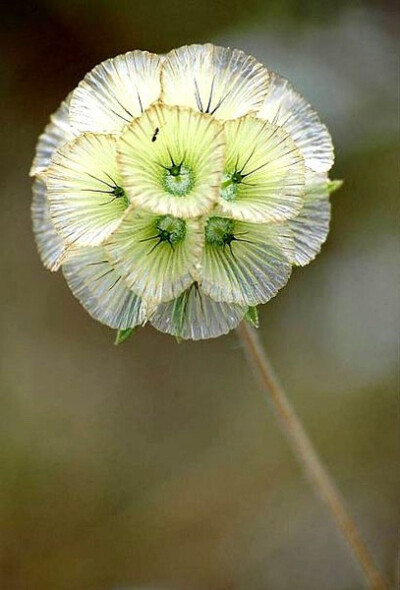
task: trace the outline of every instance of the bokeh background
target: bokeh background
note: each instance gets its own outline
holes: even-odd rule
[[[394,2],[238,0],[85,0],[17,0],[3,5],[1,23],[1,73],[0,244],[1,252],[0,369],[0,588],[9,590],[353,590],[363,587],[359,572],[321,503],[314,495],[292,455],[249,368],[235,333],[214,341],[180,344],[148,327],[124,345],[115,349],[111,330],[91,320],[70,293],[60,273],[53,275],[42,268],[31,233],[29,168],[37,138],[50,114],[90,68],[104,59],[137,47],[161,53],[181,44],[210,41],[241,48],[286,77],[313,103],[333,134],[337,156],[333,177],[346,179],[343,189],[334,195],[330,238],[316,262],[295,272],[286,289],[262,309],[260,335],[296,409],[335,479],[380,567],[393,582],[396,569],[396,537],[399,521],[398,355],[399,309],[397,303],[399,245],[397,237],[399,192],[398,173],[398,16]]]

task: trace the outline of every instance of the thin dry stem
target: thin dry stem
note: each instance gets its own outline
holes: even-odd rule
[[[374,564],[373,560],[353,520],[346,510],[343,500],[330,475],[323,464],[277,379],[271,366],[255,329],[243,321],[237,330],[245,348],[248,358],[261,379],[263,387],[267,393],[279,423],[299,461],[306,473],[317,495],[321,497],[329,509],[336,525],[345,538],[352,553],[358,562],[362,569],[367,587],[376,590],[388,590],[389,586],[383,576]]]

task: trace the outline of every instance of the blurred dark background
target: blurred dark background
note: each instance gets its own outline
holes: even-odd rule
[[[241,48],[290,79],[315,106],[333,134],[337,157],[332,177],[345,179],[343,190],[334,194],[330,239],[313,265],[296,271],[287,287],[261,311],[261,336],[295,407],[339,486],[378,563],[393,582],[395,576],[399,485],[398,393],[399,389],[398,226],[398,17],[394,2],[238,0],[99,1],[26,0],[3,4],[1,23],[1,188],[0,245],[1,249],[0,364],[0,588],[7,590],[353,590],[363,587],[359,572],[325,510],[311,490],[276,425],[265,398],[251,374],[235,333],[211,342],[179,344],[148,327],[120,348],[113,347],[113,332],[90,319],[70,293],[60,273],[53,275],[42,268],[31,233],[29,168],[37,138],[50,114],[90,68],[104,59],[137,47],[161,53],[185,43],[209,41]]]

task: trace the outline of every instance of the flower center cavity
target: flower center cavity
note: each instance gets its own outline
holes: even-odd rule
[[[184,239],[186,232],[186,225],[184,220],[168,215],[159,217],[155,222],[154,227],[154,235],[141,241],[156,241],[151,251],[161,244],[165,243],[169,244],[172,249],[180,242]]]
[[[239,186],[245,176],[241,174],[241,172],[235,170],[233,173],[225,173],[223,179],[221,187],[221,197],[227,201],[231,201],[235,200],[238,196],[239,190]]]
[[[212,217],[208,219],[205,230],[205,235],[207,243],[211,245],[224,247],[236,239],[234,233],[234,221],[230,219],[219,217]]]
[[[234,259],[235,255],[232,246],[233,242],[243,242],[251,244],[251,240],[243,238],[249,232],[239,232],[235,231],[235,224],[234,220],[215,216],[208,219],[205,230],[206,243],[210,245],[223,248],[225,251],[226,245]]]
[[[191,167],[182,162],[178,164],[174,162],[168,167],[164,167],[164,173],[162,179],[162,184],[167,192],[174,196],[184,196],[188,194],[194,185],[194,175]]]

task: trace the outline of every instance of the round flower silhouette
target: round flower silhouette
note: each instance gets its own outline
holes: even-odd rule
[[[34,177],[32,211],[34,233],[43,264],[53,272],[61,267],[68,284],[85,309],[97,320],[120,331],[128,331],[149,322],[157,329],[183,339],[203,339],[224,335],[245,319],[257,325],[256,306],[271,299],[288,281],[293,265],[306,265],[316,256],[328,234],[330,214],[329,193],[337,186],[327,178],[333,162],[333,145],[328,131],[309,104],[285,80],[240,51],[207,44],[180,47],[163,57],[137,50],[106,61],[95,67],[60,106],[39,138],[30,174]]]

